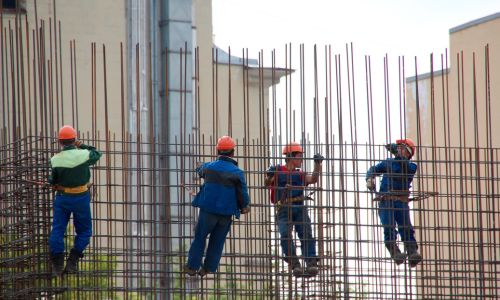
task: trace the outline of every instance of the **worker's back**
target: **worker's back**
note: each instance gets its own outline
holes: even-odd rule
[[[241,208],[248,205],[249,199],[245,178],[242,170],[238,168],[236,161],[226,156],[220,156],[217,160],[204,164],[197,169],[198,175],[205,180],[200,190],[193,201],[193,206],[198,207],[206,211],[217,214],[226,215],[234,215],[239,218]]]

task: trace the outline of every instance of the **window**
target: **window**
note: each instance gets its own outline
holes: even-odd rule
[[[25,12],[26,14],[26,0],[1,0],[2,9],[4,13],[10,14],[19,12],[24,14]]]
[[[17,7],[17,0],[2,0],[2,5],[3,9],[16,9]]]

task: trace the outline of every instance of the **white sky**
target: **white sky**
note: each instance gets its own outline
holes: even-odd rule
[[[359,54],[381,57],[386,53],[394,57],[401,55],[411,60],[415,55],[420,60],[428,61],[429,53],[442,54],[449,43],[449,29],[462,24],[500,11],[500,0],[347,0],[343,1],[331,0],[213,0],[213,24],[214,40],[217,46],[227,50],[228,45],[238,53],[243,48],[249,48],[250,56],[256,57],[259,49],[267,50],[284,48],[285,43],[299,44],[303,42],[306,46],[331,44],[335,48],[344,49],[346,43],[353,42],[355,51]],[[422,72],[427,72],[428,68],[423,67]]]

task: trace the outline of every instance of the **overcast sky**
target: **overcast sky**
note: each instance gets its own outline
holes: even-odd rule
[[[438,54],[444,53],[444,49],[449,47],[449,29],[462,24],[500,11],[500,0],[347,0],[343,1],[331,0],[254,0],[250,1],[238,0],[213,0],[213,19],[214,41],[218,47],[236,49],[248,48],[251,55],[261,49],[283,48],[286,43],[311,45],[315,44],[322,45],[329,44],[342,50],[346,43],[352,42],[358,54],[367,54],[373,56],[388,54],[396,57],[400,55],[410,58],[423,56],[426,60],[431,52]]]

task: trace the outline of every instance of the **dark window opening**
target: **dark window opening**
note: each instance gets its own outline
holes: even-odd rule
[[[2,0],[2,5],[3,9],[16,9],[17,7],[17,0]]]

